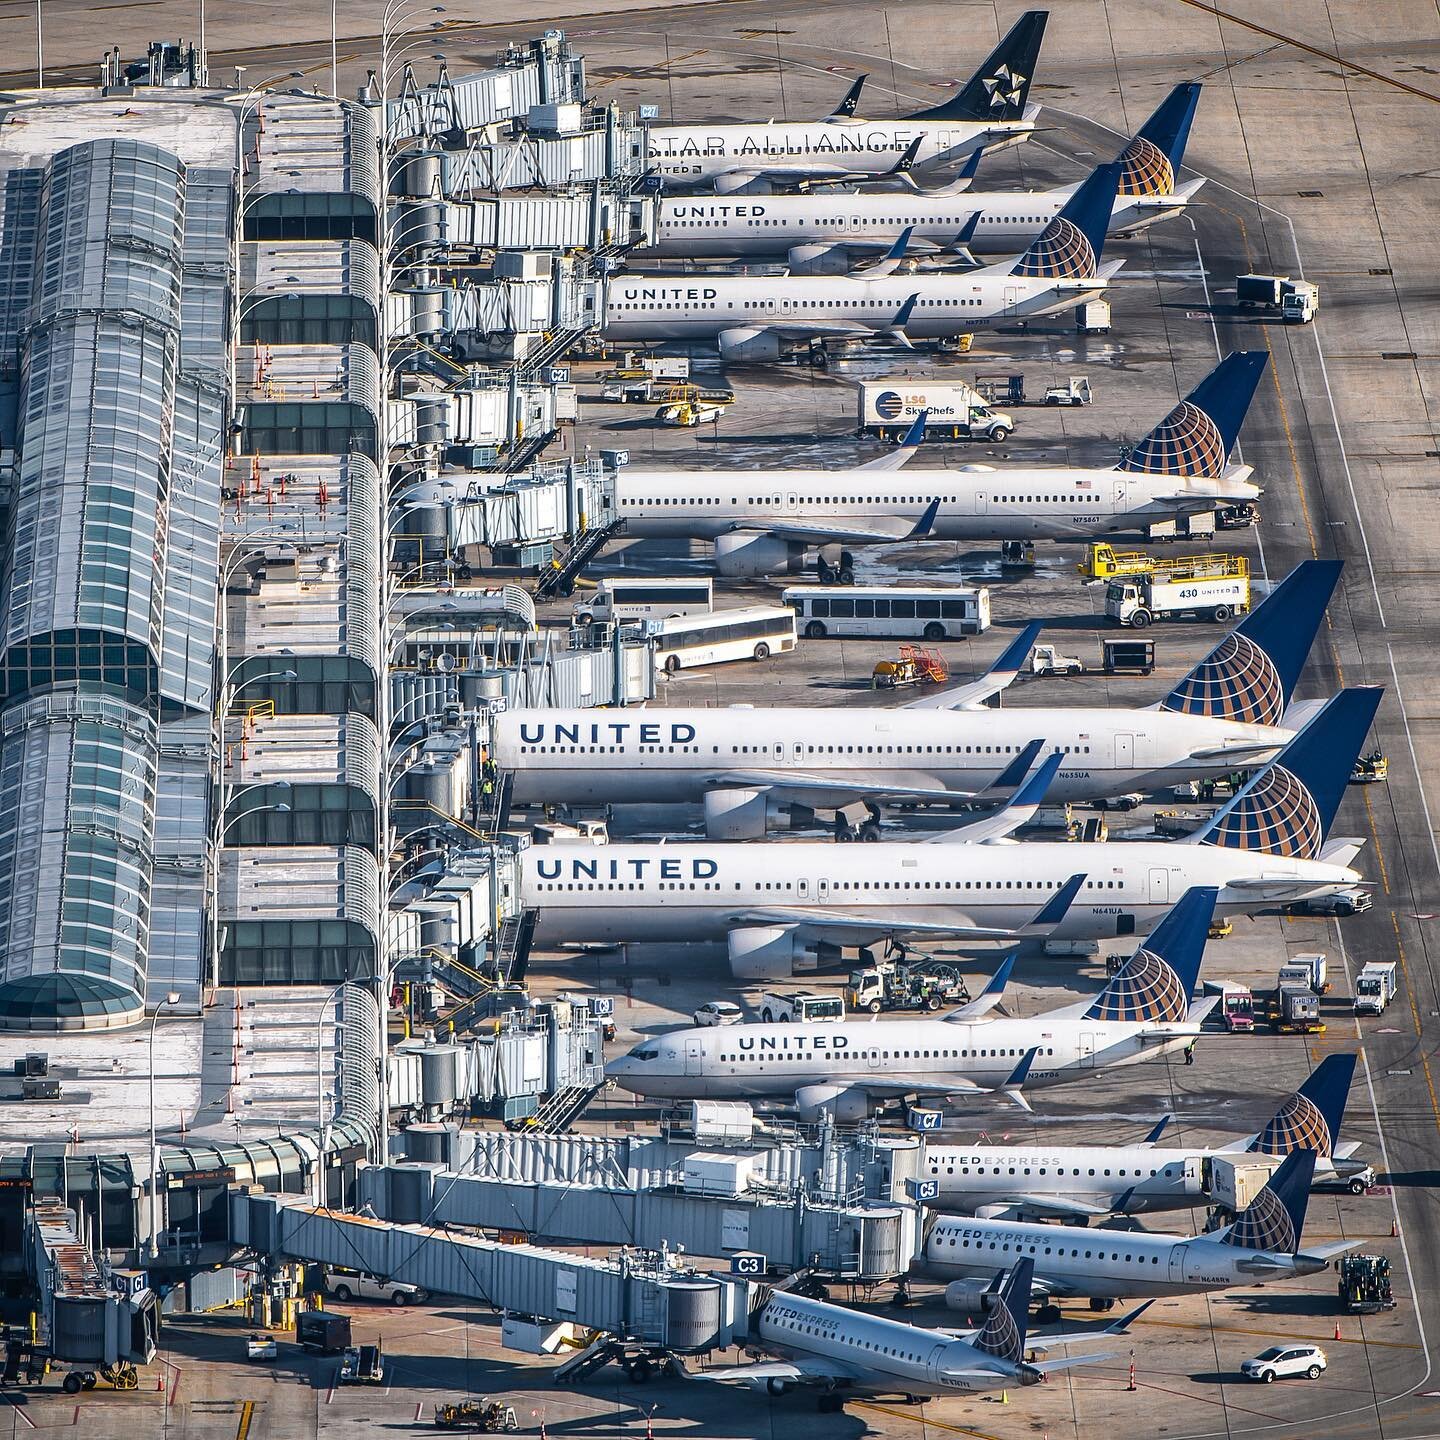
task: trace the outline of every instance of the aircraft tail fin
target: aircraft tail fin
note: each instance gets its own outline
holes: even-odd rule
[[[1274,1172],[1263,1189],[1220,1237],[1221,1243],[1243,1249],[1298,1254],[1316,1161],[1314,1150],[1302,1149],[1292,1152]]]
[[[1011,267],[1009,273],[1018,277],[1044,279],[1077,279],[1097,276],[1116,197],[1122,166],[1112,163],[1097,166],[1068,199],[1062,208]]]
[[[911,120],[961,121],[1015,121],[1023,118],[1048,18],[1048,11],[1036,10],[1024,13],[962,87],[952,96],[940,104],[910,115]]]
[[[1202,87],[1199,82],[1184,82],[1174,88],[1117,157],[1123,169],[1118,192],[1125,196],[1169,195],[1175,192],[1177,172],[1181,166]]]
[[[984,1324],[972,1342],[975,1348],[995,1357],[1016,1364],[1023,1364],[1034,1266],[1034,1260],[1027,1256],[1018,1260],[1001,1284],[997,1303],[990,1311]]]
[[[1284,1156],[1302,1148],[1313,1150],[1320,1156],[1335,1156],[1338,1147],[1340,1128],[1358,1058],[1353,1052],[1327,1055],[1299,1088],[1287,1096],[1265,1127],[1255,1135],[1246,1148],[1246,1152],[1274,1156]]]
[[[1301,563],[1253,610],[1201,660],[1159,704],[1163,710],[1275,727],[1283,723],[1297,682],[1343,568],[1342,561],[1309,560]]]
[[[1083,1013],[1083,1018],[1101,1021],[1125,1021],[1181,1024],[1187,1021],[1218,893],[1215,887],[1192,887],[1175,903],[1147,938]]]
[[[1304,859],[1320,858],[1350,777],[1384,693],[1379,687],[1356,687],[1340,691],[1273,760],[1257,772],[1208,823],[1181,843],[1200,843]]]
[[[1220,479],[1269,358],[1267,351],[1231,352],[1137,444],[1118,468],[1127,472],[1210,479]]]

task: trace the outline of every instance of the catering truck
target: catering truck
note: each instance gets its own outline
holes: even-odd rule
[[[1321,307],[1318,287],[1313,283],[1284,276],[1257,274],[1244,274],[1236,278],[1236,296],[1238,305],[1243,308],[1259,308],[1279,313],[1285,323],[1309,323]]]
[[[1106,594],[1106,616],[1124,626],[1143,628],[1157,620],[1178,619],[1189,615],[1221,624],[1250,609],[1250,582],[1247,559],[1224,553],[1183,558],[1166,564],[1157,564],[1150,573],[1117,576],[1108,583]]]
[[[1354,1014],[1382,1014],[1395,995],[1397,988],[1397,967],[1395,962],[1368,962],[1361,970],[1356,980],[1353,1006]]]
[[[858,427],[860,432],[898,441],[903,438],[920,413],[927,412],[926,439],[980,439],[997,442],[1005,440],[1016,428],[1011,414],[994,409],[978,391],[963,381],[936,383],[899,378],[881,382],[863,381],[858,388]]]

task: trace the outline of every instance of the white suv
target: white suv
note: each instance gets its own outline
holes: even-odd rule
[[[1246,1378],[1268,1384],[1278,1379],[1306,1377],[1312,1380],[1318,1379],[1327,1367],[1328,1361],[1322,1349],[1312,1345],[1271,1346],[1255,1357],[1242,1363],[1239,1369]]]
[[[369,1276],[352,1272],[332,1272],[327,1272],[327,1286],[329,1293],[343,1303],[355,1298],[389,1303],[397,1307],[423,1303],[427,1296],[422,1288],[408,1283],[378,1280]]]

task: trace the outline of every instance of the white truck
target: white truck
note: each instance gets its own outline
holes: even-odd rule
[[[1319,289],[1315,284],[1286,276],[1246,274],[1236,278],[1236,296],[1238,305],[1243,308],[1260,308],[1279,313],[1285,323],[1309,323],[1318,312],[1320,305]]]
[[[810,1023],[843,1021],[847,1014],[842,996],[817,992],[801,991],[788,993],[772,992],[765,995],[761,1003],[761,1020],[766,1023]]]
[[[1188,615],[1222,624],[1250,607],[1250,581],[1246,559],[1223,554],[1191,557],[1158,567],[1149,574],[1133,574],[1115,577],[1107,586],[1105,607],[1107,616],[1122,625],[1141,629],[1158,620],[1177,619]]]
[[[858,388],[858,427],[860,432],[898,441],[902,439],[922,410],[927,412],[926,439],[980,439],[996,442],[1006,440],[1016,427],[1012,415],[992,408],[979,392],[965,382],[936,383],[900,378],[882,382],[861,382]]]
[[[1361,970],[1356,980],[1353,1006],[1354,1014],[1382,1014],[1397,992],[1397,966],[1395,962],[1368,962]]]
[[[1077,331],[1083,334],[1108,334],[1111,328],[1111,307],[1109,301],[1102,299],[1096,299],[1081,304],[1075,308],[1076,326]]]

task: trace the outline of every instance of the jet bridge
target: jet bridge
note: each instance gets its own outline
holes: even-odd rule
[[[830,1281],[870,1284],[893,1280],[906,1273],[922,1245],[919,1207],[810,1198],[803,1189],[793,1194],[746,1187],[751,1156],[692,1152],[670,1183],[633,1188],[625,1184],[513,1181],[462,1175],[421,1163],[366,1167],[361,1173],[360,1198],[381,1217],[399,1222],[517,1232],[536,1240],[574,1244],[637,1243],[653,1235],[692,1255],[723,1257],[739,1254],[762,1254],[768,1266],[784,1272],[806,1269]]]
[[[673,1253],[623,1251],[605,1260],[448,1233],[422,1226],[388,1224],[363,1216],[317,1209],[295,1197],[235,1191],[230,1198],[231,1242],[274,1263],[295,1261],[342,1266],[489,1306],[515,1316],[574,1323],[622,1341],[675,1353],[698,1353],[729,1345],[746,1328],[746,1284],[682,1268]]]

